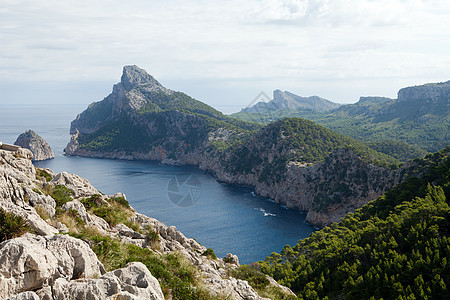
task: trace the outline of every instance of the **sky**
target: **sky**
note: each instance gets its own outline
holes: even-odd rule
[[[354,103],[362,96],[383,96],[395,98],[398,90],[403,87],[450,80],[450,0],[248,0],[244,1],[152,0],[48,0],[44,1],[0,0],[0,104],[43,103],[69,104],[74,102],[85,106],[92,102],[101,100],[111,92],[113,84],[119,82],[123,65],[137,65],[147,71],[168,88],[184,92],[229,114],[249,105],[262,91],[270,96],[275,89],[286,90],[302,96],[317,95],[339,103]]]

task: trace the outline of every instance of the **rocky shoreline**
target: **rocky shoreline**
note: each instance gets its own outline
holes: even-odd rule
[[[191,153],[181,156],[177,159],[168,159],[165,152],[159,149],[146,153],[134,152],[130,153],[120,152],[94,152],[72,146],[76,138],[75,134],[66,149],[66,155],[70,155],[95,158],[102,158],[126,160],[150,160],[169,165],[192,165],[210,173],[220,182],[236,185],[252,187],[257,195],[272,199],[277,203],[286,207],[306,212],[306,222],[318,227],[324,227],[340,220],[349,213],[353,212],[358,208],[381,195],[388,189],[394,186],[407,178],[407,170],[413,166],[413,162],[406,164],[401,168],[394,171],[375,166],[365,162],[356,155],[352,150],[340,149],[335,151],[322,163],[311,165],[301,165],[293,163],[288,164],[285,181],[271,183],[258,181],[259,177],[254,174],[234,174],[227,171],[219,160],[214,154],[196,153]],[[312,200],[319,196],[331,198],[335,195],[342,196],[345,192],[347,196],[345,203],[338,202],[333,205],[317,208]],[[344,187],[330,194],[329,187],[338,186]]]
[[[230,272],[239,266],[239,259],[230,253],[224,259],[204,255],[208,250],[191,238],[187,238],[173,226],[169,227],[157,220],[138,213],[130,207],[126,210],[133,228],[123,224],[112,225],[94,213],[87,205],[86,199],[94,199],[99,207],[106,208],[114,203],[115,199],[126,199],[123,194],[107,196],[102,194],[85,179],[74,174],[62,173],[56,174],[48,169],[36,169],[31,162],[32,154],[29,150],[21,148],[16,151],[0,150],[0,208],[7,213],[22,217],[30,228],[30,232],[18,237],[6,240],[0,243],[0,298],[5,299],[149,299],[165,299],[159,282],[143,263],[131,262],[122,268],[107,271],[86,240],[74,237],[87,230],[94,230],[97,236],[116,240],[125,245],[133,245],[142,249],[148,249],[152,255],[161,256],[175,254],[179,256],[195,269],[202,286],[208,294],[219,298],[225,295],[234,299],[263,299],[246,281],[232,277]],[[70,192],[70,200],[62,204],[47,192],[61,187]],[[294,294],[270,279],[270,285],[281,290],[289,296]],[[154,235],[149,239],[149,227]]]

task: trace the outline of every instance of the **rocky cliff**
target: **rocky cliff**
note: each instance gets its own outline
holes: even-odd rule
[[[36,161],[51,159],[55,157],[53,151],[48,143],[40,136],[32,130],[27,130],[27,131],[19,135],[14,144],[19,146],[23,148],[30,149],[33,154],[33,160]]]
[[[223,260],[210,255],[206,248],[192,239],[187,238],[173,226],[169,227],[155,219],[139,214],[130,207],[123,194],[108,196],[102,194],[85,179],[74,174],[62,173],[56,174],[48,169],[37,169],[31,164],[32,153],[26,149],[20,148],[16,151],[0,150],[0,239],[0,299],[165,299],[183,299],[183,295],[202,295],[203,299],[230,297],[234,299],[262,299],[247,282],[229,276],[239,265],[238,258],[230,254]],[[270,286],[286,295],[293,294],[271,280]],[[191,277],[187,283],[182,280]]]

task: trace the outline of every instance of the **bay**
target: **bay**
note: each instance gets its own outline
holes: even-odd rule
[[[130,204],[139,212],[162,221],[169,226],[174,225],[188,237],[192,237],[205,246],[214,250],[217,256],[222,257],[230,252],[239,256],[241,263],[247,264],[263,259],[274,251],[279,252],[287,244],[293,245],[300,239],[308,237],[315,229],[304,221],[306,216],[301,212],[285,208],[268,199],[256,196],[251,188],[218,183],[212,174],[191,166],[168,166],[148,161],[130,161],[63,156],[63,150],[70,138],[69,131],[70,121],[85,108],[73,103],[73,105],[16,106],[12,105],[0,105],[1,116],[0,123],[0,140],[6,143],[13,143],[19,134],[28,129],[33,129],[50,144],[55,153],[55,159],[35,163],[36,167],[49,168],[57,172],[64,171],[77,174],[88,179],[101,192],[109,195],[118,192],[125,193]],[[179,202],[185,196],[192,201]]]

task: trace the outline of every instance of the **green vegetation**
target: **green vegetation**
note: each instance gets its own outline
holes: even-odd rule
[[[73,197],[73,194],[71,190],[70,190],[66,187],[62,185],[55,185],[51,190],[49,194],[50,194],[52,198],[56,201],[56,207],[60,207],[66,203],[73,200],[72,195]]]
[[[30,227],[22,217],[13,214],[5,211],[3,208],[0,208],[0,243],[6,240],[18,237],[25,233],[30,231]]]
[[[386,140],[388,141],[368,142],[366,143],[368,146],[376,151],[386,154],[401,161],[411,160],[412,159],[425,156],[427,153],[426,151],[412,146],[404,142],[395,141],[391,140]]]
[[[177,299],[214,299],[200,287],[199,274],[195,267],[179,254],[173,253],[163,255],[157,254],[147,248],[143,248],[130,244],[122,243],[118,240],[110,237],[82,232],[81,234],[71,233],[72,236],[82,239],[89,243],[91,247],[105,267],[107,271],[111,271],[120,268],[124,267],[127,263],[136,261],[142,262],[159,281],[166,298]]]
[[[242,266],[232,270],[232,276],[238,279],[247,280],[251,286],[257,289],[263,289],[268,286],[270,282],[269,281],[264,274],[260,272],[255,268],[251,266],[246,265],[242,265]]]
[[[109,225],[113,227],[119,224],[124,224],[130,228],[136,231],[138,230],[138,226],[134,222],[130,221],[130,218],[134,213],[129,204],[127,200],[122,197],[108,198],[107,200],[103,200],[100,195],[96,194],[88,198],[81,199],[81,203],[84,205],[87,210],[95,215],[104,219]]]
[[[285,173],[287,163],[292,161],[304,164],[311,164],[321,162],[335,150],[340,149],[352,149],[362,160],[382,167],[395,169],[399,165],[399,161],[385,154],[377,152],[362,143],[350,138],[334,132],[324,127],[304,119],[294,118],[284,118],[268,125],[256,133],[254,137],[235,146],[229,150],[231,152],[229,162],[226,166],[230,172],[247,174],[251,172],[259,172],[259,181],[263,182],[269,180],[273,180],[277,181],[282,180]]]
[[[174,92],[170,94],[162,92],[146,91],[144,87],[135,87],[136,92],[141,93],[146,102],[132,114],[115,115],[113,119],[110,95],[104,101],[93,104],[82,115],[82,121],[85,126],[95,129],[93,133],[79,135],[79,148],[94,151],[122,151],[128,154],[136,151],[147,152],[158,146],[162,146],[168,152],[170,157],[174,159],[180,154],[197,149],[207,140],[208,134],[220,128],[233,131],[229,144],[239,140],[242,134],[247,135],[252,131],[261,127],[260,125],[239,120],[226,116],[213,108],[180,92]],[[168,135],[172,138],[167,139]],[[215,145],[214,141],[211,145]]]
[[[447,261],[450,254],[449,220],[450,216],[449,198],[450,194],[450,146],[443,150],[415,161],[416,166],[407,172],[421,174],[425,168],[429,172],[421,177],[411,177],[405,182],[388,191],[382,196],[359,209],[354,214],[350,214],[341,221],[314,233],[308,238],[300,241],[293,248],[289,246],[284,247],[280,254],[274,253],[258,264],[261,271],[294,290],[302,299],[443,299],[449,295],[450,273],[450,266]]]
[[[288,109],[278,109],[267,112],[251,113],[243,111],[230,116],[247,121],[252,121],[265,124],[287,117],[299,117],[313,121],[334,131],[359,140],[370,142],[376,142],[393,141],[410,145],[417,149],[408,149],[401,145],[388,145],[389,151],[380,151],[391,155],[403,161],[420,156],[422,152],[416,150],[436,151],[445,147],[450,143],[450,115],[447,105],[447,98],[441,97],[431,103],[425,94],[425,98],[399,102],[388,98],[372,97],[361,98],[358,103],[345,105],[328,112],[322,112],[300,109],[296,110]],[[378,146],[376,150],[386,149],[386,145]]]
[[[217,259],[217,257],[214,252],[213,249],[209,248],[202,253],[203,256],[207,256],[210,259],[215,259],[213,260]]]
[[[283,300],[289,300],[298,299],[295,296],[286,294],[285,292],[271,284],[268,278],[259,269],[259,265],[254,263],[250,265],[242,265],[239,267],[234,269],[230,272],[232,276],[238,279],[245,280],[255,289],[260,296],[272,299]]]
[[[39,179],[47,181],[45,182],[50,182],[52,180],[52,176],[44,169],[39,168],[35,168],[36,170],[36,178]]]

